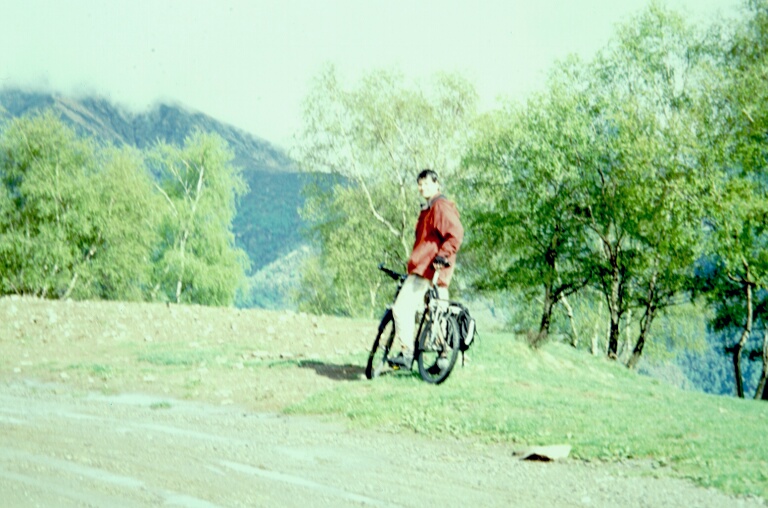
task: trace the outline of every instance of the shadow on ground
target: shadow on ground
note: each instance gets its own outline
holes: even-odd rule
[[[303,361],[299,363],[299,367],[304,368],[313,369],[319,375],[324,376],[337,381],[343,380],[352,381],[365,379],[365,370],[363,366],[349,364],[341,365],[330,364],[317,361]]]

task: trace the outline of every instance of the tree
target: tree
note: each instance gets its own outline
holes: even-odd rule
[[[701,55],[694,43],[693,34],[679,17],[655,5],[621,29],[615,42],[603,51],[593,63],[565,62],[555,69],[547,93],[494,120],[467,160],[477,168],[470,180],[471,193],[480,197],[473,211],[479,249],[498,253],[482,277],[496,281],[498,288],[543,286],[543,309],[539,336],[546,336],[553,305],[563,296],[589,283],[605,296],[610,323],[608,355],[616,359],[622,323],[632,307],[642,308],[640,333],[628,365],[635,366],[649,337],[651,324],[660,311],[672,304],[686,286],[691,265],[696,258],[707,188],[706,167],[697,164],[694,116],[690,112],[691,91],[689,85]]]
[[[768,65],[768,3],[762,0],[749,1],[749,15],[732,36],[719,38],[726,43],[719,48],[722,56],[711,71],[716,78],[708,89],[708,99],[701,102],[701,113],[709,127],[700,134],[711,148],[711,158],[720,168],[717,200],[713,204],[708,220],[710,235],[709,253],[718,269],[707,283],[706,296],[717,312],[712,326],[716,330],[732,330],[737,336],[727,350],[732,356],[737,397],[745,397],[742,370],[742,355],[753,333],[756,319],[765,321],[766,317],[756,310],[765,307],[755,300],[755,294],[768,285],[768,204],[768,183],[765,178],[766,166],[765,135],[768,130],[768,95],[764,86]],[[756,398],[762,398],[764,393],[756,393]]]
[[[312,311],[369,315],[375,308],[380,281],[372,268],[377,261],[385,261],[402,270],[412,247],[414,226],[418,208],[415,177],[422,168],[433,168],[448,182],[456,170],[476,107],[477,97],[472,87],[459,76],[444,74],[435,75],[430,87],[408,86],[400,73],[380,70],[367,73],[355,87],[344,87],[333,67],[328,67],[318,75],[304,104],[304,125],[298,136],[294,155],[304,171],[339,175],[341,181],[331,189],[316,187],[310,191],[309,201],[303,213],[311,225],[311,234],[318,247],[320,268],[329,275],[336,299],[332,302],[325,298],[315,300],[324,304]],[[307,294],[312,292],[315,278],[305,280],[303,285]]]
[[[554,76],[548,91],[528,101],[524,107],[511,106],[487,118],[485,127],[476,138],[464,161],[466,171],[463,181],[473,236],[469,248],[484,258],[478,269],[475,284],[481,290],[515,289],[528,292],[534,288],[541,288],[542,309],[538,333],[531,337],[531,345],[538,346],[548,337],[554,305],[586,285],[590,278],[583,259],[586,252],[584,230],[574,213],[581,204],[574,199],[580,173],[579,168],[589,162],[595,142],[583,96],[574,90],[573,68],[563,67],[561,75]]]
[[[74,133],[50,113],[39,117],[26,117],[13,121],[4,131],[2,141],[3,210],[0,242],[3,261],[3,292],[54,298],[63,295],[75,274],[74,270],[87,246],[88,231],[93,227],[86,212],[88,178],[94,171],[94,146],[87,141],[77,139]]]
[[[621,319],[632,305],[642,308],[640,334],[628,365],[634,367],[641,354],[653,320],[662,309],[675,303],[675,298],[686,288],[692,264],[697,256],[704,208],[710,197],[711,167],[700,163],[697,154],[701,148],[694,134],[698,127],[691,106],[703,75],[700,70],[709,53],[697,43],[697,34],[677,15],[653,3],[649,9],[620,29],[615,42],[603,51],[593,64],[591,88],[594,125],[600,139],[599,163],[583,176],[584,223],[596,237],[601,247],[592,258],[599,288],[605,295],[610,317],[609,357],[616,357]]]
[[[152,168],[158,176],[157,190],[162,194],[165,204],[165,213],[160,230],[161,241],[155,260],[155,290],[157,297],[180,303],[194,303],[210,305],[232,305],[238,288],[245,280],[247,257],[243,251],[235,246],[231,225],[234,217],[237,197],[243,194],[245,187],[238,168],[231,165],[233,155],[223,139],[216,135],[197,132],[186,139],[183,148],[160,143],[151,154]]]
[[[90,236],[90,245],[84,255],[83,267],[75,276],[79,275],[80,283],[69,287],[67,291],[77,298],[99,298],[113,300],[144,300],[150,298],[152,282],[152,253],[158,242],[158,228],[162,210],[162,202],[153,185],[153,181],[144,163],[143,155],[135,149],[109,147],[101,150],[97,162],[100,168],[99,175],[89,188],[90,200],[93,204],[92,218],[94,229]]]
[[[103,150],[90,139],[78,137],[50,111],[41,115],[24,117],[10,121],[0,140],[0,174],[3,183],[0,198],[0,253],[2,267],[2,293],[28,294],[46,298],[93,298],[140,299],[148,283],[149,254],[153,244],[154,227],[149,180],[140,157],[129,151]]]

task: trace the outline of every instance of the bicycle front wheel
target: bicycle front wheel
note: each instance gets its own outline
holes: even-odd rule
[[[455,365],[460,347],[460,341],[457,320],[451,315],[447,315],[442,319],[431,322],[424,329],[419,343],[418,358],[419,373],[424,381],[435,384],[440,384],[447,378]]]
[[[395,335],[394,319],[391,310],[387,310],[380,323],[377,334],[372,346],[367,363],[365,373],[367,379],[372,379],[391,369],[386,361],[391,350]]]

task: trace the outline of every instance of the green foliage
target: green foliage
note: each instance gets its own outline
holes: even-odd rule
[[[177,105],[158,104],[146,111],[134,113],[117,106],[98,96],[66,97],[43,92],[33,92],[3,87],[0,91],[0,121],[49,109],[59,115],[62,122],[73,129],[78,135],[92,138],[102,145],[113,144],[118,147],[134,147],[146,155],[159,140],[174,145],[182,146],[186,138],[197,130],[216,133],[223,138],[234,153],[234,165],[241,167],[249,190],[239,198],[232,228],[236,236],[236,245],[247,252],[254,272],[302,245],[301,224],[298,209],[303,203],[300,193],[305,175],[295,171],[294,164],[284,151],[259,138],[232,126],[224,124],[200,112],[193,112]]]
[[[510,107],[486,119],[480,134],[465,159],[466,172],[463,181],[463,201],[469,204],[468,215],[471,219],[470,258],[480,261],[475,285],[482,289],[516,289],[528,292],[533,288],[543,287],[543,309],[540,328],[543,335],[547,333],[553,305],[562,297],[567,296],[584,286],[588,280],[583,258],[586,252],[584,231],[578,216],[573,213],[580,205],[576,191],[579,184],[580,166],[588,163],[585,156],[594,142],[582,97],[569,91],[569,87],[556,84],[547,93],[530,100],[524,108]]]
[[[308,218],[316,216],[314,232],[320,240],[321,248],[320,266],[307,265],[304,274],[304,282],[298,300],[300,310],[318,313],[331,313],[339,315],[356,316],[364,315],[370,317],[381,308],[381,301],[377,302],[382,286],[386,281],[376,269],[375,260],[397,259],[395,269],[403,271],[404,265],[398,247],[392,245],[391,236],[384,228],[372,228],[366,196],[353,187],[336,185],[331,194],[319,195],[309,201],[304,210]],[[378,210],[388,210],[387,202],[382,201],[376,205]],[[389,246],[390,251],[383,250],[381,246]],[[382,196],[386,193],[376,193]]]
[[[55,297],[64,294],[88,248],[93,230],[88,210],[92,205],[87,189],[87,181],[94,172],[94,150],[91,143],[76,139],[74,134],[51,115],[12,122],[2,135],[2,173],[4,186],[2,224],[3,292]]]
[[[493,289],[515,288],[528,292],[538,287],[543,307],[538,341],[548,332],[555,303],[589,285],[603,295],[609,327],[609,354],[616,355],[623,322],[628,327],[631,309],[638,309],[642,317],[636,347],[639,355],[657,314],[676,302],[689,283],[692,265],[701,252],[701,222],[711,198],[709,188],[711,167],[697,163],[700,146],[693,134],[702,127],[690,106],[696,98],[697,79],[704,79],[698,69],[706,54],[698,49],[694,32],[676,15],[654,5],[620,29],[614,42],[588,65],[574,59],[560,63],[553,71],[547,89],[521,106],[512,106],[489,117],[465,160],[467,201],[475,197],[471,210],[472,249],[481,257],[493,259],[480,270],[477,284]]]
[[[317,245],[320,259],[307,266],[299,307],[310,311],[354,315],[370,315],[380,308],[379,294],[382,280],[374,268],[379,261],[402,271],[412,246],[414,224],[419,213],[415,177],[425,167],[436,169],[449,185],[458,163],[477,100],[475,92],[466,81],[456,76],[444,74],[436,76],[430,89],[406,85],[402,76],[394,72],[378,71],[369,73],[353,88],[344,87],[332,66],[319,74],[304,105],[304,127],[299,136],[296,157],[304,171],[338,175],[342,180],[330,188],[311,185],[302,215],[309,225],[312,239]]]
[[[11,121],[2,134],[0,168],[3,184],[0,200],[0,251],[2,255],[2,293],[30,294],[42,297],[111,298],[140,299],[149,283],[147,268],[154,237],[156,215],[148,178],[138,155],[127,150],[98,150],[93,141],[79,138],[50,112],[44,115],[24,117]]]
[[[708,161],[720,167],[716,199],[707,220],[711,229],[707,244],[709,261],[717,268],[704,275],[702,285],[707,300],[716,310],[713,329],[726,331],[731,337],[728,347],[733,360],[737,394],[743,396],[741,356],[756,333],[765,341],[765,335],[753,326],[757,322],[765,328],[766,320],[764,298],[758,294],[768,287],[768,229],[766,201],[768,190],[765,174],[767,168],[765,142],[765,133],[768,128],[768,112],[765,82],[768,59],[764,50],[768,42],[768,4],[762,0],[749,3],[749,16],[719,48],[722,55],[716,66],[716,81],[707,89],[712,98],[704,102],[699,112],[709,127],[700,134],[712,148]],[[763,372],[768,376],[767,366],[763,364]]]
[[[89,189],[93,200],[92,220],[98,232],[88,251],[89,261],[80,273],[80,283],[73,288],[72,296],[79,299],[98,298],[113,300],[143,300],[149,296],[151,285],[151,253],[157,242],[157,228],[161,210],[161,203],[152,186],[152,180],[143,163],[143,158],[139,152],[130,148],[108,148],[101,151],[99,176]]]
[[[231,229],[237,197],[246,190],[238,168],[231,166],[233,156],[223,139],[216,135],[198,132],[187,139],[183,148],[160,143],[152,153],[153,168],[159,179],[158,189],[165,199],[166,209],[161,227],[161,240],[155,263],[158,297],[181,303],[204,303],[212,305],[231,305],[239,287],[243,284],[248,261],[244,252],[236,247]]]
[[[235,199],[245,189],[238,172],[228,165],[232,157],[222,139],[201,134],[192,137],[183,149],[160,144],[152,155],[159,183],[149,174],[143,154],[134,149],[98,145],[94,140],[78,136],[51,112],[11,120],[0,136],[0,266],[2,294],[25,294],[48,298],[140,300],[159,297],[180,301],[223,305],[230,304],[243,277],[246,256],[234,246],[231,224],[235,209]]]
[[[718,395],[732,396],[737,395],[735,388],[735,375],[733,365],[732,354],[726,352],[726,347],[732,346],[734,333],[730,332],[707,333],[704,349],[690,350],[678,350],[675,364],[679,365],[693,388],[703,392]],[[759,380],[762,362],[757,361],[744,361],[742,368],[744,390],[749,396],[753,395]],[[762,347],[762,337],[754,336],[746,344],[746,350],[755,349]],[[749,358],[745,353],[745,360]]]

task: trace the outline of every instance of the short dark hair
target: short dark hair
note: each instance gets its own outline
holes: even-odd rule
[[[418,182],[428,177],[434,182],[439,182],[439,178],[437,173],[434,170],[430,169],[424,169],[418,174],[417,178],[417,182]]]

